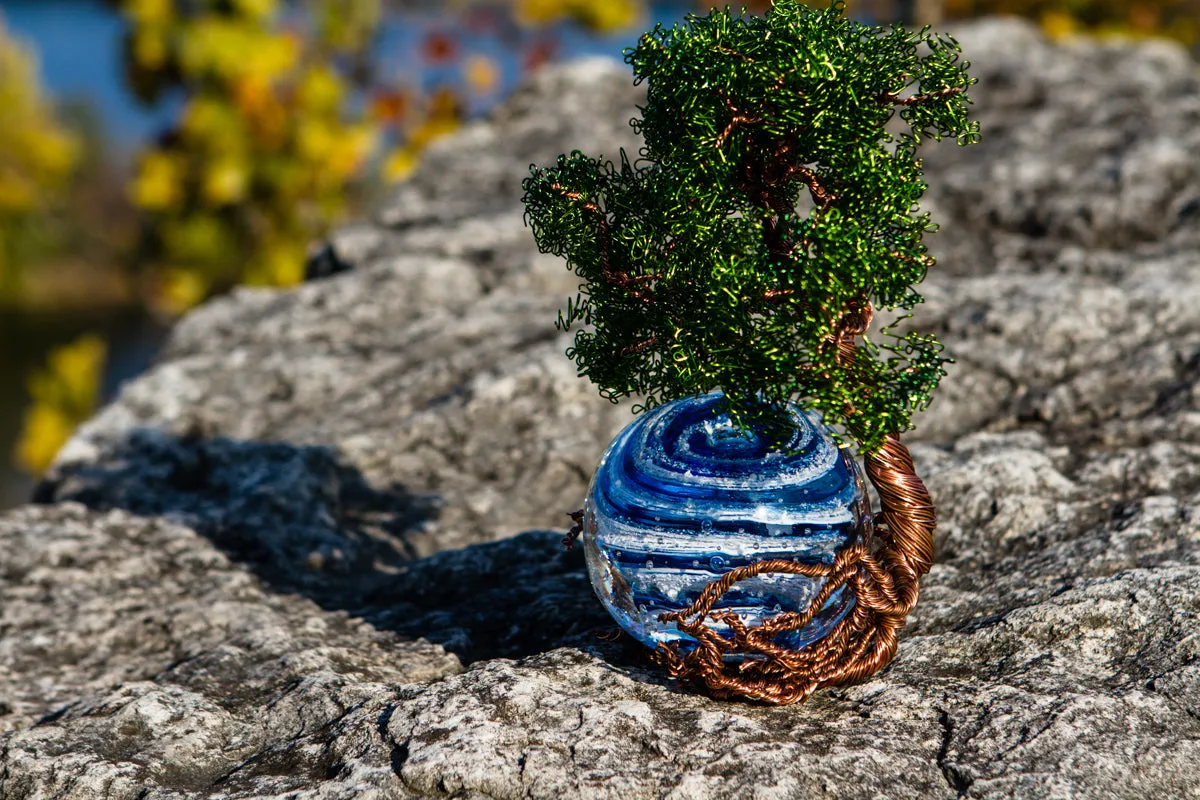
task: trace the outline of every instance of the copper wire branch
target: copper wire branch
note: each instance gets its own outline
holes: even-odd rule
[[[659,341],[657,336],[652,336],[647,339],[624,348],[620,351],[619,356],[624,357],[642,352],[651,347],[655,346]]]
[[[569,550],[573,548],[576,542],[582,533],[585,514],[584,509],[580,509],[567,513],[574,523],[562,540],[562,545]]]
[[[723,97],[724,102],[733,115],[730,121],[719,135],[715,143],[716,149],[721,149],[733,131],[738,125],[745,124],[757,124],[763,121],[762,117],[748,115],[740,111],[736,108],[728,97]]]
[[[914,256],[897,251],[889,251],[888,255],[898,260],[905,261],[909,263],[919,264],[928,268],[934,264],[935,260],[930,256],[926,255],[918,256]]]
[[[927,93],[913,95],[907,98],[900,98],[897,93],[889,92],[882,93],[875,98],[881,105],[912,106],[935,100],[942,99],[963,93],[964,89],[960,87],[951,87]]]
[[[797,165],[791,169],[791,173],[797,176],[808,188],[814,204],[823,209],[830,207],[837,200],[837,196],[821,183],[815,173],[806,167]]]
[[[756,60],[738,51],[723,45],[718,45],[714,48],[719,52],[737,57],[748,63],[756,63]]]
[[[611,238],[607,216],[595,203],[590,201],[581,193],[569,190],[556,182],[550,187],[567,198],[579,203],[584,210],[596,216],[600,235],[601,251],[601,268],[604,278],[613,285],[624,290],[632,297],[648,305],[655,305],[655,299],[635,288],[640,284],[653,280],[653,276],[633,276],[613,269],[611,265],[611,255],[610,250]]]
[[[781,137],[765,148],[769,153],[769,157],[763,161],[757,175],[746,183],[757,186],[764,197],[760,198],[767,205],[765,197],[773,189],[793,179],[799,179],[808,189],[815,205],[823,209],[829,208],[837,199],[837,195],[824,185],[814,170],[800,162],[795,152],[796,143],[793,137]]]

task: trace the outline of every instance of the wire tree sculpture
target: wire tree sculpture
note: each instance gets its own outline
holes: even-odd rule
[[[816,688],[861,679],[888,663],[933,557],[934,507],[898,434],[910,429],[913,412],[926,407],[947,362],[936,337],[896,329],[923,297],[915,289],[933,263],[922,237],[935,228],[918,203],[926,189],[918,149],[928,139],[976,143],[979,124],[970,118],[966,90],[974,83],[954,39],[928,30],[870,27],[845,18],[842,0],[816,10],[793,0],[778,0],[764,17],[717,10],[668,29],[658,25],[625,54],[638,82],[648,83],[647,103],[632,123],[646,144],[635,162],[622,151],[617,164],[574,151],[549,168],[534,168],[524,183],[526,216],[541,251],[562,257],[581,279],[579,294],[559,313],[558,326],[577,331],[568,354],[609,400],[640,395],[640,411],[670,400],[722,390],[724,409],[738,427],[786,440],[789,401],[818,409],[846,446],[857,444],[882,504],[873,539],[841,551],[831,565],[768,560],[733,569],[708,585],[688,609],[665,614],[697,643],[688,653],[660,643],[656,658],[675,676],[701,681],[712,693],[784,704],[806,698]],[[782,613],[752,628],[714,605],[733,585],[768,571],[822,579],[822,587],[807,610]],[[855,610],[822,639],[796,652],[778,646],[776,636],[803,628],[842,585],[855,594]],[[892,312],[891,323],[867,335],[877,307]],[[723,621],[732,633],[721,636],[705,620]],[[746,656],[735,669],[727,656]]]

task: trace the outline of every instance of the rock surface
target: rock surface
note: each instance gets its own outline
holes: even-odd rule
[[[627,645],[594,635],[608,621],[591,595],[579,555],[558,547],[566,512],[577,505],[598,454],[628,416],[575,377],[551,320],[574,280],[557,262],[537,255],[521,222],[519,181],[528,166],[570,148],[609,153],[638,146],[625,125],[639,97],[619,65],[591,61],[544,73],[491,119],[441,143],[375,219],[338,232],[324,257],[354,268],[288,292],[243,291],[199,310],[180,325],[160,363],[77,434],[33,504],[0,516],[0,798],[437,798],[448,797],[1200,798],[1200,210],[1200,76],[1183,51],[1161,43],[1049,43],[1018,22],[985,22],[956,30],[982,81],[975,94],[986,142],[961,152],[949,144],[928,154],[929,200],[944,229],[916,324],[938,331],[958,361],[911,441],[941,511],[937,558],[894,665],[874,678],[785,709],[712,701],[668,682]]]

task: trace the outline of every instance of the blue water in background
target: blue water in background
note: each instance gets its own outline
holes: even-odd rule
[[[128,155],[139,142],[165,126],[178,110],[179,100],[167,102],[160,108],[146,109],[124,87],[122,56],[124,23],[112,9],[94,0],[0,0],[0,12],[11,34],[35,46],[38,51],[43,84],[60,100],[84,101],[96,112],[119,155]]]

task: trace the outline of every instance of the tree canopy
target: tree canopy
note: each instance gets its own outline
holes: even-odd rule
[[[658,25],[625,53],[637,81],[648,83],[647,103],[631,123],[645,140],[638,160],[621,153],[617,163],[574,151],[547,168],[534,167],[524,184],[526,217],[541,250],[562,257],[582,280],[579,293],[558,316],[559,327],[577,330],[568,354],[608,399],[642,396],[641,410],[668,400],[721,389],[737,424],[769,423],[790,399],[808,403],[870,452],[889,434],[908,429],[913,411],[925,407],[944,372],[942,347],[934,336],[895,332],[893,324],[847,348],[875,307],[898,311],[898,319],[922,300],[915,288],[933,262],[921,239],[935,227],[917,204],[926,188],[917,149],[925,140],[949,137],[964,145],[978,140],[978,123],[969,118],[966,90],[973,84],[954,38],[929,32],[867,26],[846,18],[841,0],[817,10],[792,0],[778,0],[764,17],[718,9],[670,28]]]

